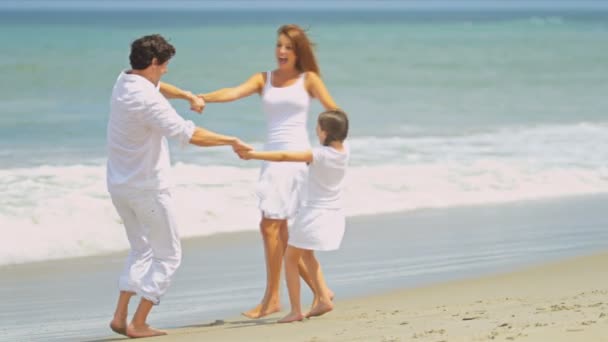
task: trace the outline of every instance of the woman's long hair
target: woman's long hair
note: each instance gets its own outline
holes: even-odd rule
[[[297,25],[293,24],[288,24],[280,27],[277,32],[278,35],[284,34],[285,36],[289,38],[294,46],[294,51],[296,55],[296,68],[301,72],[313,71],[320,76],[320,72],[313,49],[314,43],[310,41],[304,30]]]

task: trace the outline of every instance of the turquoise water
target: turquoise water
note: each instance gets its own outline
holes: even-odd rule
[[[253,73],[274,68],[273,47],[276,27],[291,17],[303,26],[309,27],[311,36],[318,43],[318,55],[325,80],[335,98],[353,117],[353,136],[404,136],[413,129],[419,134],[440,133],[461,135],[471,131],[504,127],[606,121],[608,61],[607,16],[557,15],[510,14],[427,14],[427,20],[404,13],[314,13],[307,14],[220,12],[211,13],[152,12],[136,17],[130,14],[110,12],[77,12],[1,13],[2,28],[0,69],[5,80],[0,87],[0,129],[1,165],[10,167],[26,165],[86,163],[92,158],[104,158],[104,133],[110,89],[119,71],[127,67],[129,42],[144,34],[158,32],[168,37],[177,48],[177,55],[165,80],[198,92],[238,84]],[[263,117],[256,98],[231,105],[211,105],[200,119],[186,112],[186,107],[178,105],[184,114],[200,124],[256,141],[263,140]],[[43,154],[38,147],[41,140],[49,144]]]
[[[295,22],[307,28],[316,45],[323,78],[338,104],[350,114],[353,156],[347,184],[346,209],[350,216],[433,207],[444,207],[608,192],[608,12],[604,10],[429,11],[387,10],[351,11],[227,10],[147,11],[135,15],[129,11],[0,11],[0,179],[0,227],[14,227],[13,238],[0,241],[0,264],[97,254],[127,248],[124,235],[105,189],[105,130],[110,92],[119,71],[128,67],[129,43],[143,34],[162,33],[178,48],[165,80],[197,93],[239,84],[255,72],[274,69],[275,31],[280,24]],[[259,163],[238,161],[227,148],[182,150],[172,146],[176,197],[180,202],[184,238],[220,232],[257,229],[258,216],[253,191]],[[201,117],[189,112],[185,103],[174,102],[182,115],[207,128],[239,136],[259,147],[264,139],[264,122],[259,100],[254,96],[233,104],[210,104]],[[42,238],[30,250],[20,248],[34,234]],[[322,109],[315,101],[311,116]],[[240,215],[231,214],[239,207]]]

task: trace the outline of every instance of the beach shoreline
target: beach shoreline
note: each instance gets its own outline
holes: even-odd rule
[[[226,341],[460,341],[516,340],[521,341],[608,341],[608,273],[603,271],[608,261],[608,251],[593,255],[570,258],[513,272],[394,291],[355,299],[337,301],[336,309],[325,316],[290,324],[275,324],[284,312],[259,320],[248,320],[242,317],[206,322],[196,325],[170,330],[170,335],[154,339],[160,341],[192,341],[197,340]]]
[[[605,215],[606,194],[543,200],[493,205],[421,210],[349,218],[347,232],[341,250],[330,253],[319,253],[329,285],[337,294],[337,309],[326,316],[286,327],[270,324],[285,314],[288,304],[286,289],[282,289],[283,313],[258,321],[235,316],[258,301],[264,290],[263,254],[259,232],[229,233],[183,240],[183,262],[167,295],[151,315],[150,325],[171,330],[170,338],[185,340],[192,334],[198,339],[221,340],[240,337],[231,331],[252,326],[260,326],[245,334],[257,335],[261,326],[271,330],[259,334],[261,339],[297,337],[300,325],[324,331],[317,341],[358,340],[347,332],[354,328],[362,341],[391,340],[410,341],[415,333],[422,342],[422,332],[443,329],[449,333],[449,341],[469,341],[459,326],[438,328],[430,325],[425,331],[419,331],[425,324],[417,315],[435,308],[416,304],[417,299],[435,301],[436,294],[429,295],[429,289],[449,288],[460,282],[475,283],[556,261],[567,262],[572,258],[608,251],[608,219]],[[114,340],[122,337],[111,333],[107,327],[116,298],[118,276],[125,258],[125,252],[106,255],[41,262],[0,267],[4,275],[0,290],[4,311],[0,314],[0,341],[28,340],[73,341]],[[378,304],[383,302],[399,304],[399,313],[380,315]],[[394,317],[410,323],[393,327],[383,322]],[[479,303],[475,310],[493,310],[494,302]],[[591,273],[580,279],[589,283],[603,281],[603,276],[594,279]],[[538,281],[538,287],[561,274],[555,272]],[[310,292],[303,287],[303,303],[311,300]],[[438,298],[449,304],[455,298],[439,294]],[[340,328],[345,331],[340,335],[328,335]],[[437,316],[447,325],[449,316]],[[597,329],[594,322],[583,329]],[[353,319],[362,326],[350,326]],[[225,322],[220,326],[208,326],[217,322]],[[364,316],[377,317],[366,322]],[[600,322],[599,316],[588,320]],[[304,335],[309,340],[317,335]],[[477,301],[470,297],[468,305]]]

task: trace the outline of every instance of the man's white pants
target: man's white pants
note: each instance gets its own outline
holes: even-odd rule
[[[181,263],[181,247],[174,215],[174,205],[169,190],[141,190],[129,188],[129,189],[111,190],[112,201],[118,213],[123,221],[131,248],[122,274],[119,280],[119,290],[134,292],[156,304],[160,302],[160,297],[165,293],[169,286],[174,273]]]

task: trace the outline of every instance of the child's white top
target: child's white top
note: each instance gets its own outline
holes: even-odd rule
[[[340,209],[342,206],[341,198],[346,170],[350,155],[349,147],[344,143],[344,150],[340,151],[328,146],[317,147],[312,150],[313,160],[310,164],[305,206],[309,207],[335,209]]]
[[[310,144],[306,130],[307,118],[311,98],[304,85],[305,73],[302,73],[293,85],[282,87],[274,87],[272,84],[272,72],[267,72],[266,82],[263,90],[262,97],[263,110],[266,115],[267,127],[267,133],[266,146],[270,149],[310,149]]]
[[[158,87],[142,76],[122,72],[118,78],[114,86],[111,99],[109,120],[107,128],[107,150],[108,154],[107,169],[107,184],[110,191],[117,187],[132,187],[142,189],[163,189],[170,186],[170,160],[166,137],[178,138],[182,144],[187,144],[192,137],[195,127],[192,121],[184,120],[174,109],[164,96],[159,92]]]

